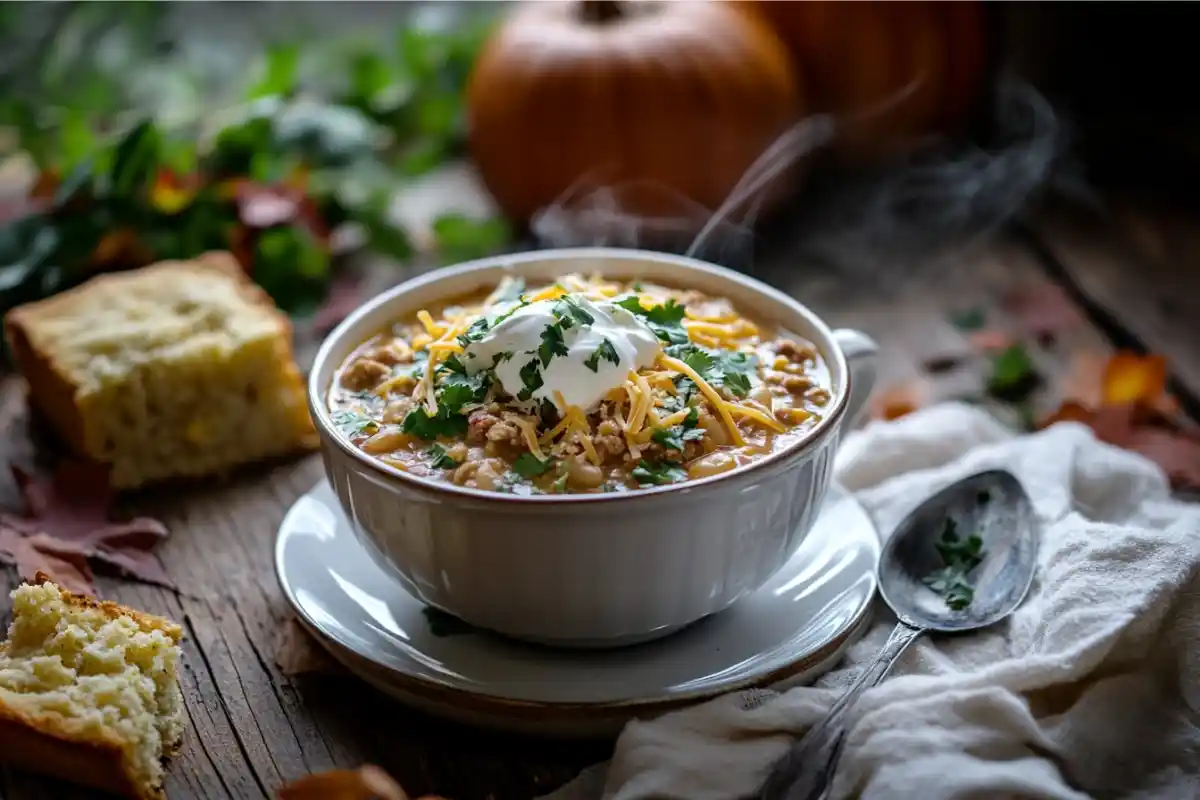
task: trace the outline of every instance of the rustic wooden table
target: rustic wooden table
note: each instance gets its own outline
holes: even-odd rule
[[[425,717],[388,700],[355,679],[334,675],[287,676],[276,663],[277,645],[291,618],[271,568],[275,530],[290,503],[323,477],[318,457],[246,471],[224,485],[147,492],[132,505],[167,522],[172,534],[158,552],[178,592],[100,578],[102,595],[179,620],[185,627],[183,686],[191,726],[182,751],[169,767],[169,798],[272,798],[277,787],[306,773],[371,762],[388,769],[412,794],[435,792],[457,800],[532,797],[554,789],[588,764],[606,757],[612,743],[562,743],[483,733]],[[1200,403],[1200,233],[1180,218],[1115,207],[1107,218],[1081,221],[1054,214],[954,258],[909,269],[815,270],[790,262],[786,242],[761,255],[762,276],[791,292],[835,324],[862,328],[882,343],[884,383],[921,378],[939,398],[977,395],[984,367],[967,357],[959,368],[930,375],[929,359],[969,356],[971,347],[947,317],[967,309],[985,308],[995,325],[1004,321],[998,300],[1017,286],[1061,285],[1083,313],[1086,321],[1052,346],[1034,348],[1033,357],[1046,376],[1061,375],[1078,349],[1104,353],[1119,347],[1161,352],[1170,359],[1173,390],[1194,419]],[[0,450],[7,459],[29,462],[36,451],[19,378],[0,381]],[[83,798],[81,791],[6,768],[0,771],[0,799]],[[0,475],[0,506],[15,503],[15,489]],[[0,599],[16,582],[15,571],[0,567]],[[1036,401],[1046,411],[1056,403],[1052,384]],[[393,272],[375,277],[392,283],[405,276]]]

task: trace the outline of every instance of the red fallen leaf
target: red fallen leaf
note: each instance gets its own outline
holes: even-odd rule
[[[974,331],[968,338],[969,344],[975,349],[986,352],[1004,350],[1013,345],[1014,341],[1010,335],[1003,331],[992,329]]]
[[[1130,432],[1129,439],[1123,446],[1148,458],[1160,467],[1167,474],[1172,486],[1177,489],[1200,489],[1200,441],[1189,438],[1178,432],[1156,427],[1143,427]]]
[[[72,592],[95,597],[92,573],[85,553],[75,546],[66,546],[42,533],[27,537],[14,529],[0,524],[0,559],[14,565],[24,581],[34,581],[39,572],[50,575],[56,584]]]
[[[39,482],[14,464],[10,468],[25,505],[24,516],[0,512],[0,530],[7,529],[27,538],[45,536],[40,550],[49,549],[60,555],[68,550],[106,564],[137,580],[171,588],[175,586],[150,550],[169,534],[162,522],[144,517],[113,523],[108,517],[113,495],[107,467],[88,462],[64,462],[49,481]]]
[[[1052,339],[1062,332],[1081,324],[1083,319],[1077,307],[1062,288],[1055,284],[1045,283],[1020,287],[1004,298],[1003,307],[1016,321],[1023,331],[1039,339]]]
[[[313,319],[313,327],[316,333],[322,335],[329,332],[362,303],[363,297],[361,281],[355,276],[341,274],[334,278],[330,286],[326,299],[316,312]]]

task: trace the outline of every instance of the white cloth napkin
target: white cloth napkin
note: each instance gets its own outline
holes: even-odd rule
[[[1031,595],[1009,622],[965,638],[924,638],[903,657],[888,680],[861,696],[832,790],[832,798],[1062,798],[1200,798],[1200,507],[1172,501],[1162,472],[1141,457],[1097,442],[1086,427],[1068,422],[1034,435],[1016,437],[979,409],[945,404],[888,424],[874,424],[847,439],[839,460],[838,477],[866,506],[885,537],[920,500],[960,477],[988,468],[1007,467],[1029,492],[1043,525],[1038,575]],[[545,800],[631,800],[636,799],[729,800],[752,796],[791,739],[819,719],[884,641],[895,619],[881,607],[869,634],[850,650],[844,664],[811,687],[801,687],[763,699],[760,693],[730,695],[647,722],[630,723],[620,736],[611,763],[595,766]]]

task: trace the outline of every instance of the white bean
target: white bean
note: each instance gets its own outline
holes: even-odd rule
[[[690,479],[698,479],[722,473],[733,469],[737,464],[735,457],[726,451],[716,451],[693,461],[688,467],[688,474]]]

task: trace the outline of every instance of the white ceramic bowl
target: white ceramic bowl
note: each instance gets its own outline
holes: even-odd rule
[[[349,316],[322,344],[309,378],[309,404],[319,432],[327,475],[356,532],[377,561],[414,596],[469,623],[517,638],[563,646],[612,646],[659,637],[721,610],[759,588],[794,554],[809,530],[830,481],[834,454],[842,432],[862,410],[875,379],[875,343],[859,332],[829,329],[815,314],[790,297],[744,275],[691,259],[644,251],[608,249],[564,249],[491,258],[429,273],[373,298]],[[505,275],[520,275],[530,283],[548,282],[571,272],[663,283],[727,297],[744,311],[814,343],[830,367],[833,395],[826,414],[806,439],[740,469],[704,479],[621,494],[552,495],[523,497],[466,488],[409,475],[366,455],[342,438],[333,427],[325,399],[336,369],[356,346],[399,318],[441,300],[495,285]]]

